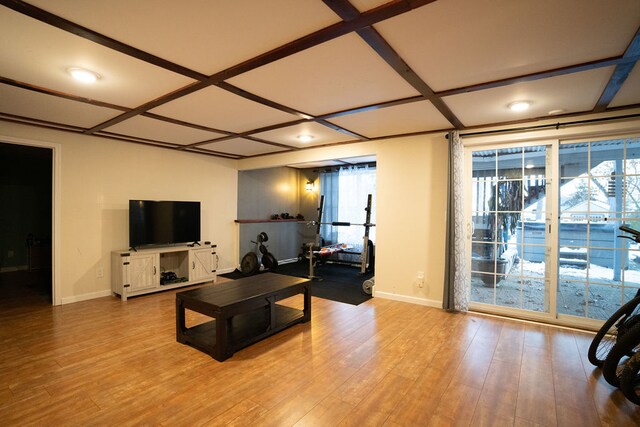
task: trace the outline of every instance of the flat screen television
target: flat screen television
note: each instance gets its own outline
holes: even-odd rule
[[[167,201],[129,200],[129,246],[134,247],[149,245],[164,245],[199,242],[201,238],[201,209],[200,202],[186,201]]]

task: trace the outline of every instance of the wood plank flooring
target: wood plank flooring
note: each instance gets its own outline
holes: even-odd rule
[[[232,426],[439,426],[454,425],[493,426],[640,426],[640,408],[626,401],[621,393],[608,385],[585,357],[593,335],[472,314],[455,314],[436,309],[376,298],[357,306],[312,298],[312,322],[293,327],[241,351],[222,363],[175,340],[175,290],[130,299],[124,303],[113,296],[56,307],[32,298],[26,306],[16,304],[16,292],[0,299],[0,425],[89,426],[93,425]],[[191,325],[208,319],[189,311],[187,321]],[[285,301],[289,306],[302,307],[301,295]],[[214,286],[224,286],[223,279]]]

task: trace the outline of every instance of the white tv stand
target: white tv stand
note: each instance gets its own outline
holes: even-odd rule
[[[126,301],[127,297],[140,295],[207,282],[215,282],[218,259],[216,252],[216,246],[206,242],[200,246],[176,246],[145,248],[137,250],[113,251],[111,265],[112,273],[111,284],[113,294],[121,296],[122,301]],[[178,280],[170,281],[161,281],[162,272],[174,272]]]

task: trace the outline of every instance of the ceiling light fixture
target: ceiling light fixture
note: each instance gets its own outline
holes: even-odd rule
[[[76,67],[72,67],[67,70],[72,77],[76,80],[82,83],[88,84],[93,83],[100,79],[100,75],[94,72],[81,68]]]
[[[567,110],[561,109],[555,109],[548,112],[548,115],[556,115],[564,113]]]
[[[509,109],[515,112],[519,112],[526,111],[530,107],[532,103],[529,101],[517,101],[510,103],[508,106]]]
[[[300,142],[306,143],[312,141],[314,138],[314,136],[306,134],[300,134],[302,135],[298,135],[297,138]]]

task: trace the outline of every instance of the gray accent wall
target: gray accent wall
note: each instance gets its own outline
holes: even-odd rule
[[[299,213],[305,217],[305,221],[317,219],[318,187],[317,172],[286,167],[278,167],[267,169],[243,171],[238,172],[238,220],[269,220],[272,214],[288,213],[294,217]],[[265,244],[277,260],[284,260],[298,257],[303,242],[312,242],[315,237],[315,228],[307,227],[304,223],[287,221],[274,222],[239,223],[239,260],[249,251],[257,251],[257,246],[253,243],[260,232],[266,232],[270,239]],[[306,184],[308,180],[314,180],[316,185],[313,192],[306,191]]]

